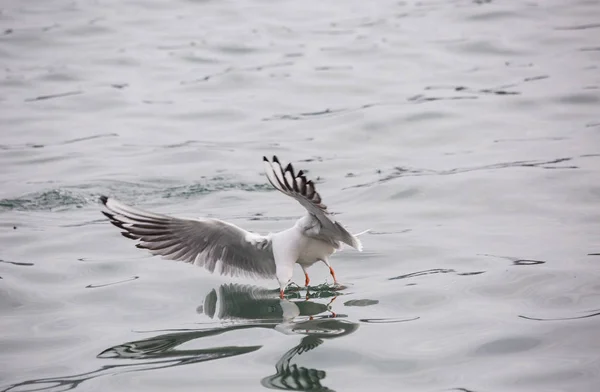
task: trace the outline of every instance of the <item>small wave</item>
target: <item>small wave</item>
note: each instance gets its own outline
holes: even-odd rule
[[[118,281],[108,283],[100,284],[90,284],[85,287],[86,288],[98,288],[110,286],[117,284],[119,284],[132,281],[139,279],[139,276],[133,276],[133,277],[126,279]]]
[[[75,90],[77,91],[71,91],[53,94],[43,95],[25,99],[25,102],[32,102],[45,100],[57,98],[67,97],[69,96],[83,94],[83,92],[79,90]]]
[[[477,166],[456,168],[440,170],[435,170],[422,168],[400,167],[395,167],[388,171],[389,173],[374,181],[351,186],[344,189],[365,187],[383,183],[403,177],[414,176],[428,176],[437,175],[441,176],[461,174],[476,171],[483,171],[498,170],[512,168],[533,168],[550,169],[554,170],[559,169],[578,169],[579,167],[573,164],[565,164],[565,162],[571,162],[576,158],[572,157],[563,157],[549,160],[524,160],[520,161],[506,162]],[[379,169],[376,172],[379,176],[385,172]]]
[[[233,190],[240,190],[250,192],[273,191],[272,187],[264,183],[248,183],[231,181],[220,177],[215,177],[200,183],[160,188],[152,185],[126,182],[113,182],[101,185],[95,184],[83,185],[77,188],[60,188],[31,193],[14,198],[0,199],[0,211],[58,211],[84,207],[88,205],[97,204],[100,194],[109,194],[128,202],[134,201],[137,203],[164,198],[187,199],[212,193]]]
[[[483,256],[490,257],[504,259],[508,260],[512,262],[514,266],[528,266],[535,265],[544,264],[547,262],[545,261],[540,260],[526,259],[517,257],[507,256],[502,256],[487,254],[479,254]]]
[[[46,191],[27,194],[17,198],[11,199],[4,199],[0,200],[0,210],[32,211],[41,210],[56,210],[74,208],[80,208],[89,203],[89,197],[87,197],[72,191],[63,189],[54,189]]]
[[[351,300],[344,302],[344,306],[347,306],[352,307],[350,306],[363,307],[370,306],[374,305],[379,304],[379,300],[363,299],[359,299],[357,300]]]
[[[33,266],[34,264],[35,263],[23,262],[17,262],[0,259],[0,263],[5,263],[20,266]]]
[[[396,318],[378,318],[360,319],[359,321],[366,323],[380,324],[393,323],[397,323],[414,321],[420,319],[419,315],[416,317],[406,319]]]
[[[265,191],[271,191],[272,187],[267,184],[252,184],[237,182],[232,182],[222,181],[222,179],[217,179],[219,180],[200,184],[194,184],[167,188],[161,192],[163,197],[168,198],[190,198],[198,195],[202,195],[215,192],[231,190],[241,190],[250,192]]]
[[[533,321],[565,321],[582,319],[600,316],[600,312],[598,310],[594,310],[589,313],[581,316],[571,316],[552,318],[543,318],[533,317],[522,315],[520,315],[517,317]]]

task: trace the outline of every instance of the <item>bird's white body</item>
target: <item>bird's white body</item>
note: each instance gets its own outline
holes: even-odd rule
[[[304,271],[315,263],[320,261],[324,262],[328,265],[328,257],[336,251],[335,247],[325,242],[307,235],[314,226],[310,215],[307,215],[298,220],[294,226],[286,230],[276,233],[270,235],[273,248],[273,253],[277,269],[277,279],[281,287],[285,288],[292,278],[293,268],[296,263],[300,264]]]

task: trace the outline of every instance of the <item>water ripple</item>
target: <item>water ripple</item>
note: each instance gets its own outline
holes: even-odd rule
[[[5,260],[0,259],[0,263],[5,263],[14,265],[19,266],[33,266],[34,264],[35,263],[21,262],[17,262]]]
[[[591,313],[581,316],[562,317],[558,318],[538,318],[529,316],[519,315],[518,317],[529,320],[536,321],[565,321],[583,319],[588,318],[595,317],[600,315],[600,311],[596,310],[592,310]]]
[[[110,286],[127,282],[133,281],[139,279],[139,276],[133,276],[131,278],[114,282],[102,284],[90,284],[85,287],[86,288],[98,288]]]
[[[468,276],[477,275],[485,273],[485,271],[479,271],[463,272],[459,273],[452,269],[430,269],[428,270],[420,271],[401,275],[387,279],[389,280],[393,280],[408,279],[416,277],[431,275],[436,274],[441,274],[454,273],[459,276]]]
[[[248,192],[270,192],[274,190],[270,185],[263,183],[254,183],[238,182],[220,177],[214,177],[200,183],[159,188],[150,184],[140,183],[113,182],[102,186],[98,184],[82,185],[76,188],[60,188],[31,193],[15,198],[0,199],[0,211],[62,211],[74,208],[81,208],[85,206],[98,204],[98,196],[106,193],[117,194],[125,201],[133,200],[139,204],[140,200],[161,198],[172,199],[187,199],[218,192],[225,192],[231,190],[240,190]],[[96,192],[84,191],[90,188]]]
[[[487,170],[495,170],[519,167],[550,169],[577,169],[579,166],[571,165],[556,165],[562,163],[571,161],[575,158],[569,157],[564,157],[548,160],[527,160],[521,161],[505,162],[487,165],[439,170],[435,170],[419,168],[401,167],[395,167],[387,174],[375,181],[360,184],[351,186],[343,189],[363,187],[366,187],[394,180],[402,177],[415,176],[428,176],[437,175],[442,176],[460,174],[476,171]],[[383,171],[378,170],[379,174],[383,174]]]
[[[376,324],[389,324],[400,323],[418,320],[421,317],[415,317],[406,319],[394,318],[380,318],[360,319],[359,321],[367,323]]]
[[[528,266],[535,265],[544,264],[547,262],[540,260],[524,259],[516,257],[506,256],[500,256],[488,254],[480,254],[483,256],[505,259],[510,261],[516,266]]]
[[[47,191],[39,192],[29,194],[13,199],[4,199],[0,200],[0,210],[32,211],[55,210],[62,210],[72,208],[80,208],[87,204],[91,201],[89,196],[84,196],[76,192],[65,189],[55,189]]]
[[[71,91],[60,93],[45,95],[38,96],[33,98],[29,98],[25,99],[25,102],[32,102],[46,100],[65,97],[83,94],[83,91],[76,90],[78,91]]]

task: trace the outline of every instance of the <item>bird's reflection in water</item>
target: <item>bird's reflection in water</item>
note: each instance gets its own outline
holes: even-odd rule
[[[358,328],[358,324],[341,319],[342,316],[331,312],[329,305],[308,300],[298,301],[281,300],[275,296],[273,291],[269,291],[255,287],[229,284],[221,286],[218,295],[215,289],[207,296],[204,305],[197,309],[212,318],[216,316],[220,319],[242,319],[259,321],[283,333],[291,335],[304,335],[299,344],[286,352],[277,363],[275,367],[276,371],[274,375],[263,378],[261,382],[263,386],[274,389],[300,391],[332,391],[320,383],[326,377],[326,371],[299,366],[293,363],[295,357],[316,348],[326,340],[351,334]],[[315,291],[307,296],[321,298],[330,297],[335,300],[336,291],[325,288]]]
[[[187,342],[223,334],[233,331],[254,328],[274,329],[287,335],[304,335],[299,344],[286,352],[276,364],[276,373],[261,380],[262,385],[272,389],[306,391],[331,391],[326,387],[322,386],[321,382],[325,377],[326,371],[299,366],[293,363],[296,357],[321,345],[325,340],[350,334],[358,328],[358,324],[341,319],[344,315],[337,315],[330,310],[330,304],[324,304],[307,299],[295,301],[279,298],[277,292],[246,285],[227,284],[212,290],[197,311],[214,319],[229,321],[216,327],[190,330],[173,330],[146,339],[123,343],[104,350],[97,357],[101,359],[119,359],[136,360],[122,364],[105,365],[94,371],[68,376],[30,380],[9,386],[1,391],[64,391],[76,388],[85,381],[101,376],[122,373],[166,368],[203,362],[245,354],[261,349],[262,345],[231,346],[181,350],[177,348]],[[309,295],[320,298],[329,297],[335,299],[336,291],[323,289]]]

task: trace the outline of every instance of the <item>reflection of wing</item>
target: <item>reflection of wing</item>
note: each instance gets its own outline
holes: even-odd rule
[[[218,319],[229,320],[233,319],[244,320],[271,320],[278,321],[283,318],[283,313],[280,299],[275,291],[249,285],[233,284],[224,284],[219,287],[218,292],[214,289],[206,296],[203,307],[199,308],[199,312],[203,313],[212,318],[217,317]]]
[[[286,327],[287,332],[306,335],[297,346],[286,352],[276,364],[276,374],[266,377],[261,380],[262,385],[268,388],[274,389],[300,391],[317,391],[328,392],[332,390],[322,385],[321,382],[326,376],[326,372],[321,370],[301,367],[291,363],[292,359],[316,348],[323,343],[325,339],[340,337],[353,333],[358,328],[358,324],[347,321],[338,320],[334,318],[324,318],[292,323]]]
[[[275,277],[276,270],[270,238],[249,232],[229,223],[216,219],[182,219],[140,210],[126,205],[114,199],[103,196],[99,199],[110,212],[103,212],[110,220],[112,224],[123,230],[122,234],[126,237],[138,241],[137,247],[147,249],[154,255],[160,255],[168,259],[182,261],[204,267],[214,273],[217,262],[221,262],[221,274],[236,276],[242,274],[263,277]]]
[[[295,364],[289,364],[296,355],[300,355],[317,347],[324,342],[323,340],[312,336],[307,336],[302,339],[299,345],[286,352],[276,364],[276,374],[262,379],[261,384],[267,388],[283,390],[298,391],[320,391],[324,392],[331,391],[330,389],[321,385],[321,381],[326,377],[326,372],[321,370],[300,367]]]
[[[86,381],[105,376],[114,376],[122,373],[163,369],[231,357],[256,351],[263,346],[258,345],[252,346],[233,346],[199,349],[177,350],[177,347],[189,341],[205,337],[209,337],[229,331],[247,328],[246,326],[232,326],[232,327],[164,334],[142,340],[125,343],[106,349],[96,357],[103,359],[127,359],[133,361],[116,361],[111,364],[100,366],[98,369],[77,374],[28,380],[11,385],[1,391],[55,391],[59,390],[64,391],[78,389]]]
[[[270,183],[279,191],[295,199],[313,216],[317,219],[320,225],[320,229],[317,238],[331,244],[337,248],[339,246],[339,242],[343,242],[352,247],[358,250],[362,250],[362,246],[358,238],[350,233],[340,224],[333,219],[324,204],[312,181],[307,180],[302,170],[295,173],[291,164],[288,164],[284,170],[276,156],[273,156],[272,162],[265,157],[263,159],[266,175]]]
[[[278,323],[284,320],[290,320],[297,316],[312,316],[327,311],[327,305],[309,301],[295,302],[279,299],[277,291],[269,290],[255,286],[236,284],[222,284],[218,290],[212,290],[206,297],[202,306],[198,307],[198,312],[203,313],[212,318],[232,320],[272,321]]]
[[[298,355],[300,355],[304,353],[314,349],[324,342],[321,338],[317,338],[313,336],[307,336],[302,339],[300,343],[295,349]]]
[[[229,357],[246,353],[258,350],[262,346],[249,346],[241,347],[237,346],[217,347],[206,349],[198,349],[180,350],[176,348],[189,341],[209,337],[220,334],[228,330],[243,329],[243,326],[234,326],[227,328],[217,328],[202,330],[196,330],[158,335],[147,339],[123,343],[109,348],[98,354],[98,358],[112,358],[144,360],[155,359],[159,359],[178,358],[182,360],[186,358],[194,358],[195,361],[203,361]]]

